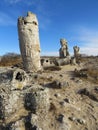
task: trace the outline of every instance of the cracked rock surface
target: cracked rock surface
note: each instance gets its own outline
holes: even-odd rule
[[[44,70],[43,72],[35,73],[27,73],[23,70],[18,68],[2,67],[0,69],[0,130],[97,130],[98,128],[98,84],[85,80],[83,80],[77,77],[73,77],[72,71],[73,73],[76,66],[66,65],[67,66],[62,66],[60,70],[50,71],[52,70]],[[77,67],[78,69],[82,69],[78,66]]]

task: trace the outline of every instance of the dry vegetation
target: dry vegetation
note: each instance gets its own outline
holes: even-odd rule
[[[17,64],[20,64],[22,62],[21,57],[19,54],[12,53],[8,53],[4,55],[3,55],[0,62],[0,67],[13,66]]]
[[[75,76],[80,77],[84,79],[88,80],[95,83],[98,83],[98,57],[96,56],[97,57],[91,56],[89,57],[82,57],[80,60],[81,63],[83,63],[83,68],[81,70],[75,71]]]

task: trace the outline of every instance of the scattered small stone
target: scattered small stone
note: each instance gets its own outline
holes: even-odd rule
[[[84,89],[80,89],[78,92],[78,94],[85,95],[89,97],[91,99],[97,102],[98,102],[98,97],[96,93],[92,90],[93,91],[86,89],[88,88],[82,88]]]
[[[77,118],[73,116],[68,118],[70,119],[69,120],[73,121],[82,125],[83,124],[85,124],[87,122],[83,119]]]
[[[62,102],[59,102],[61,106],[64,106],[65,102],[64,101],[60,101]]]
[[[61,114],[57,117],[57,121],[60,121],[58,122],[63,123],[63,120],[64,116],[65,115]]]
[[[69,83],[65,81],[66,82],[61,82],[60,85],[61,88],[66,87],[70,86],[69,85]]]
[[[54,94],[55,97],[59,97],[62,96],[58,93]]]
[[[86,121],[83,119],[77,119],[77,122],[81,124],[85,124]]]
[[[73,78],[70,78],[70,80],[75,80],[74,76]]]
[[[61,74],[58,76],[63,77],[63,75]]]
[[[74,121],[76,120],[76,118],[72,116],[73,117],[69,117],[69,120]]]
[[[98,93],[98,87],[95,87],[95,89]]]
[[[76,77],[88,78],[88,74],[87,73],[88,69],[85,69],[77,70],[77,67],[74,71]]]
[[[63,100],[68,103],[70,103],[70,99],[66,98]]]
[[[59,89],[64,88],[69,86],[69,83],[65,81],[66,82],[61,82],[58,80],[54,80],[53,82],[48,85],[52,88],[56,88]]]
[[[82,83],[82,80],[81,79],[77,79],[76,82],[77,83]]]

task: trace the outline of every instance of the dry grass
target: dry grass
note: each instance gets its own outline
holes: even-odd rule
[[[22,62],[21,56],[17,54],[9,53],[5,55],[4,55],[1,60],[0,63],[0,67],[12,66],[18,64]]]
[[[89,68],[88,70],[88,74],[92,77],[98,77],[98,69],[94,68],[96,69],[92,68]]]
[[[94,68],[96,69],[93,68],[88,69],[88,72],[87,72],[89,76],[89,79],[91,82],[98,83],[98,69]]]
[[[85,64],[84,65],[82,69],[77,71],[74,72],[76,73],[74,73],[76,77],[80,77],[80,78],[88,80],[95,83],[98,83],[98,57],[96,56],[97,57],[91,56],[89,57],[83,57],[80,59],[81,63]]]

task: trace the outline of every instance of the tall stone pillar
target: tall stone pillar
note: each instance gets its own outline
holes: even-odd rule
[[[27,71],[32,72],[36,72],[40,70],[41,70],[40,55],[40,45],[39,36],[38,21],[35,14],[34,14],[30,12],[28,12],[26,17],[19,17],[18,20],[18,28],[19,42],[21,54],[23,62],[24,68]]]

